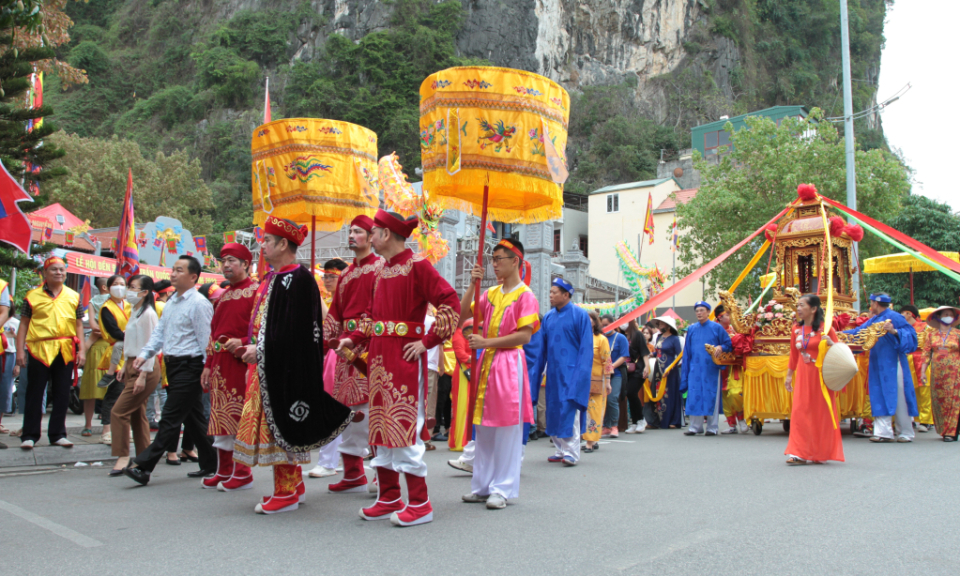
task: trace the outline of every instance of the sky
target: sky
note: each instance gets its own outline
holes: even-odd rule
[[[881,102],[898,92],[908,82],[913,88],[882,112],[882,124],[888,144],[895,149],[900,149],[908,165],[915,170],[912,191],[950,205],[954,212],[960,211],[960,187],[957,182],[960,151],[952,146],[960,141],[960,124],[956,102],[960,80],[955,72],[957,24],[960,19],[960,3],[955,0],[897,0],[888,11],[884,29],[885,45],[882,54],[877,101]]]

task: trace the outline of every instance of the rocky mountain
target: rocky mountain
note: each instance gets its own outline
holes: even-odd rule
[[[417,112],[419,81],[433,70],[465,63],[483,63],[535,71],[562,83],[573,95],[568,156],[572,165],[568,190],[582,192],[610,182],[653,176],[660,149],[688,147],[690,126],[778,104],[817,106],[836,116],[841,111],[838,0],[462,0],[126,0],[90,0],[66,5],[75,25],[61,57],[87,70],[90,84],[58,92],[56,79],[49,83],[47,102],[55,106],[60,127],[84,137],[120,137],[136,140],[146,152],[184,149],[201,160],[219,211],[213,220],[228,228],[246,217],[249,200],[249,135],[262,116],[264,80],[269,75],[274,118],[299,115],[337,118],[365,125],[379,133],[382,152],[397,150],[406,164],[418,163]],[[850,0],[855,110],[867,108],[875,99],[884,18],[889,0]],[[857,126],[858,143],[867,148],[885,147],[879,121],[870,117]]]

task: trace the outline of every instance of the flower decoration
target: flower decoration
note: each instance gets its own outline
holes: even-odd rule
[[[810,201],[814,200],[817,196],[817,191],[816,187],[812,184],[800,184],[797,191],[798,193],[798,197],[803,201]]]

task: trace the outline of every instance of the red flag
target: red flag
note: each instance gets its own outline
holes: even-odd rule
[[[65,232],[65,245],[68,246],[72,246],[74,245],[75,235],[73,232],[69,231]]]
[[[654,244],[654,223],[652,213],[652,192],[648,192],[648,204],[645,217],[644,230],[644,234],[649,234],[649,244]]]
[[[132,169],[128,169],[128,179],[121,220],[116,240],[117,260],[116,274],[123,275],[126,280],[139,273],[139,258],[134,221],[134,205],[132,195],[133,184],[132,179]]]
[[[269,92],[269,77],[267,77],[266,82],[265,98],[264,111],[264,124],[271,122],[271,110]]]
[[[87,276],[80,276],[79,280],[80,286],[79,292],[81,296],[81,303],[85,309],[89,304],[91,296],[91,278]]]
[[[491,234],[495,234],[496,232],[495,228],[491,222],[487,221],[486,227],[487,231],[491,233]]]
[[[29,220],[19,208],[18,201],[32,201],[31,196],[25,192],[21,186],[11,177],[4,166],[3,171],[0,175],[0,241],[6,242],[16,247],[26,254],[31,241],[32,231]]]

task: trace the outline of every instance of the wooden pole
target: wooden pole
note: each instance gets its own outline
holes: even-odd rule
[[[311,224],[311,265],[310,270],[311,274],[315,274],[315,239],[316,221],[316,217],[312,215]]]
[[[910,285],[910,304],[914,306],[914,276],[913,271],[911,266],[909,275]]]
[[[471,380],[467,416],[467,423],[471,438],[474,415],[474,410],[479,388],[479,365],[475,351],[471,350]],[[477,260],[477,265],[483,267],[483,262],[485,237],[487,222],[488,194],[489,190],[487,185],[484,186]],[[479,317],[479,304],[481,293],[481,280],[477,279],[475,283],[473,318],[473,334],[480,334]]]

